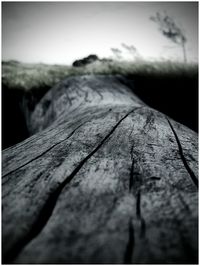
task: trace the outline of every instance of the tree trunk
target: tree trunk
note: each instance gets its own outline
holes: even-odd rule
[[[94,263],[144,263],[198,263],[198,178],[198,142],[196,133],[144,104],[128,87],[123,84],[118,76],[91,76],[85,76],[68,78],[53,88],[44,96],[31,115],[29,132],[36,133],[24,141],[3,151],[2,212],[3,263],[49,263]]]

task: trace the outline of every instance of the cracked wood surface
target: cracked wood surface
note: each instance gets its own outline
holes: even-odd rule
[[[119,77],[105,76],[84,76],[68,78],[53,88],[45,95],[32,114],[30,131],[36,134],[22,142],[2,152],[2,215],[3,263],[9,263],[122,263],[198,263],[198,257],[198,142],[196,133],[147,106],[131,92],[129,88],[122,84]],[[48,107],[45,103],[52,100]]]

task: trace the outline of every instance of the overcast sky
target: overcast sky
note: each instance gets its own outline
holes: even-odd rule
[[[76,59],[84,57],[90,54],[96,54],[100,57],[110,57],[113,55],[110,49],[111,47],[122,49],[121,43],[135,46],[142,57],[146,59],[164,59],[182,60],[183,57],[181,48],[171,42],[158,31],[158,27],[154,22],[150,21],[149,17],[159,11],[165,11],[176,20],[177,24],[184,29],[188,40],[186,44],[187,56],[190,61],[197,61],[198,53],[198,2],[2,2],[2,54],[3,60],[13,59],[28,62],[36,62],[70,64]],[[124,53],[125,58],[130,58],[128,54]]]

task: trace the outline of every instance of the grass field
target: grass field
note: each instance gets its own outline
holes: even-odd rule
[[[138,61],[132,62],[128,61],[124,61],[102,62],[98,61],[83,67],[75,67],[64,65],[29,64],[22,63],[15,61],[8,61],[2,63],[2,72],[3,84],[10,88],[16,88],[26,90],[35,89],[43,87],[51,87],[64,78],[68,76],[74,75],[95,74],[119,74],[127,76],[138,77],[142,77],[163,78],[171,78],[175,77],[180,78],[185,77],[190,78],[194,78],[198,73],[198,68],[197,64],[186,64],[175,62],[168,61],[162,62],[156,62]]]

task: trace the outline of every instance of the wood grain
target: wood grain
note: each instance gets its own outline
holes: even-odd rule
[[[34,135],[22,142],[3,151],[2,161],[2,215],[3,263],[57,263],[121,263],[172,263],[198,263],[198,139],[196,133],[144,104],[128,87],[121,83],[119,76],[95,76],[89,75],[68,78],[50,90],[38,104],[31,117],[31,131]],[[49,101],[49,105],[44,103]]]

